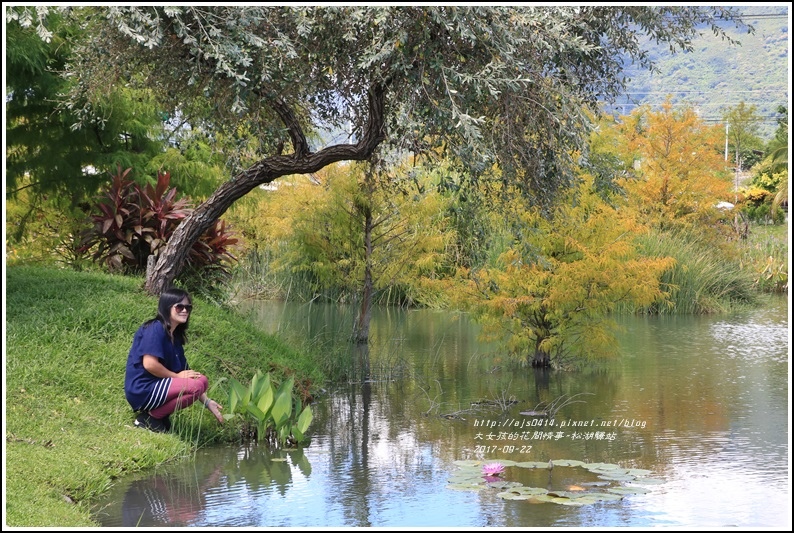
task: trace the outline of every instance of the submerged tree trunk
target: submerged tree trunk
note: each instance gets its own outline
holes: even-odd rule
[[[373,221],[371,209],[365,207],[364,218],[364,276],[362,289],[361,304],[358,316],[354,326],[353,337],[354,342],[360,344],[367,343],[371,318],[373,284],[372,271],[372,243]]]
[[[283,102],[274,102],[273,106],[289,131],[294,150],[292,154],[271,156],[260,161],[221,185],[207,200],[196,208],[175,230],[153,268],[147,272],[146,291],[157,296],[170,286],[183,269],[187,261],[190,249],[203,233],[208,229],[240,198],[258,186],[272,181],[280,177],[293,174],[309,174],[341,160],[367,160],[385,137],[384,124],[385,86],[377,85],[369,90],[368,108],[369,116],[367,127],[357,144],[340,144],[329,146],[317,152],[310,152],[303,132],[291,109]]]
[[[550,366],[550,359],[549,354],[540,351],[536,351],[531,362],[531,366],[535,368],[544,368]]]
[[[550,367],[550,355],[542,350],[541,351],[540,345],[543,339],[541,337],[537,337],[534,355],[531,362],[531,366],[534,368],[545,368]]]

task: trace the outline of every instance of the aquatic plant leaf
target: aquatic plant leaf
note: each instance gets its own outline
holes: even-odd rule
[[[527,500],[533,503],[548,503],[553,502],[556,498],[547,494],[539,494],[537,495],[533,495],[531,500]]]
[[[552,496],[555,496],[563,498],[576,499],[583,497],[586,494],[581,492],[565,491],[560,490],[558,491],[549,491],[548,494]]]
[[[271,389],[271,381],[270,374],[264,375],[258,370],[252,379],[251,384],[252,399],[258,402],[258,400],[267,390]],[[264,409],[260,407],[261,410],[265,411],[268,409]]]
[[[482,476],[478,474],[470,477],[470,475],[453,476],[448,479],[448,483],[455,484],[464,484],[469,483],[478,484],[483,482]]]
[[[305,437],[303,433],[295,426],[291,426],[291,433],[295,441],[295,442],[300,443],[304,441]]]
[[[508,491],[506,492],[501,492],[497,493],[497,496],[503,499],[508,500],[526,500],[530,499],[535,496],[531,494],[525,494]]]
[[[644,494],[650,492],[650,490],[646,488],[642,487],[631,487],[621,486],[619,487],[608,488],[607,491],[612,493],[619,494]]]
[[[548,469],[548,462],[537,462],[529,461],[527,462],[520,462],[514,465],[523,468],[527,468],[531,469],[533,468],[544,469]]]
[[[637,478],[629,482],[633,484],[652,485],[662,484],[666,482],[662,479],[652,478]]]
[[[478,491],[486,489],[486,486],[483,484],[448,484],[447,488],[452,490],[471,491]]]
[[[256,400],[256,404],[260,411],[266,416],[273,404],[274,394],[268,376],[266,383],[262,383],[258,390],[257,394],[251,396]]]
[[[520,487],[524,486],[521,483],[512,481],[493,481],[495,482],[490,482],[486,485],[490,488],[497,489],[503,489],[515,487]]]
[[[563,498],[552,499],[552,502],[560,505],[577,507],[586,505],[587,504],[578,500],[574,500]]]
[[[260,424],[264,423],[266,419],[266,415],[255,405],[253,403],[249,403],[246,408],[246,411],[250,414],[255,417],[255,418]]]
[[[549,490],[539,487],[535,487],[522,486],[516,487],[510,489],[511,492],[515,492],[521,494],[528,494],[532,495],[547,494]]]
[[[597,501],[615,501],[622,500],[624,496],[614,493],[597,493],[587,493],[586,498],[590,499],[594,499]]]
[[[624,482],[632,481],[636,478],[634,476],[621,474],[603,474],[598,476],[601,479],[613,481],[617,481]]]
[[[648,475],[652,474],[652,471],[644,469],[628,469],[627,472],[629,474],[638,477],[644,477]]]
[[[559,466],[578,467],[583,466],[587,464],[582,461],[577,460],[557,459],[553,459],[552,462],[554,466]]]
[[[594,470],[613,470],[622,469],[619,465],[607,463],[586,463],[582,465],[585,469],[593,471]]]
[[[492,461],[488,461],[491,462],[497,462],[501,464],[506,467],[516,465],[517,463],[516,461],[508,459],[495,459]]]
[[[285,444],[287,440],[291,433],[291,429],[289,425],[282,425],[278,430],[278,437],[280,443]]]
[[[287,390],[280,388],[272,408],[271,414],[277,430],[283,427],[285,423],[289,418],[292,408],[292,403],[291,390]]]
[[[313,414],[311,409],[309,405],[307,405],[300,414],[296,423],[296,427],[301,433],[305,434],[310,425],[313,418]]]
[[[240,382],[233,378],[229,378],[230,387],[229,396],[229,408],[230,412],[237,412],[239,404],[241,410],[244,412],[245,408],[243,401],[246,395],[247,390]]]

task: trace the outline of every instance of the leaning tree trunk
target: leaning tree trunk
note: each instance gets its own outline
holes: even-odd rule
[[[223,184],[203,203],[196,208],[175,230],[153,268],[147,272],[146,290],[151,294],[158,295],[171,285],[184,268],[190,250],[199,237],[218,220],[234,202],[258,186],[272,181],[285,175],[313,173],[332,163],[347,160],[367,160],[385,136],[384,125],[385,85],[377,85],[369,90],[368,107],[369,116],[366,130],[357,144],[340,144],[329,146],[315,153],[309,151],[305,136],[292,110],[282,101],[273,102],[273,106],[288,129],[294,150],[292,154],[271,156],[260,161]]]

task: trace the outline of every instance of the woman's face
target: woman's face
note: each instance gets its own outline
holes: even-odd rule
[[[186,296],[178,303],[171,307],[171,314],[170,318],[172,327],[173,329],[179,325],[187,323],[189,319],[192,306]]]

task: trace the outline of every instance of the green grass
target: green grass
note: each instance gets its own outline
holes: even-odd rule
[[[197,448],[216,442],[240,439],[233,424],[218,425],[213,416],[196,405],[173,415],[174,432],[160,435],[133,427],[133,412],[125,400],[123,387],[126,359],[132,336],[141,323],[155,315],[157,299],[142,292],[143,279],[38,267],[16,266],[7,268],[6,285],[5,429],[6,525],[14,527],[64,527],[99,526],[91,518],[90,501],[108,489],[118,477],[191,456]],[[186,352],[191,367],[208,375],[211,385],[210,396],[225,404],[228,392],[224,380],[231,376],[247,384],[257,369],[271,373],[276,381],[293,374],[305,391],[320,385],[323,377],[311,356],[296,352],[234,312],[194,297],[195,308],[188,333]]]

